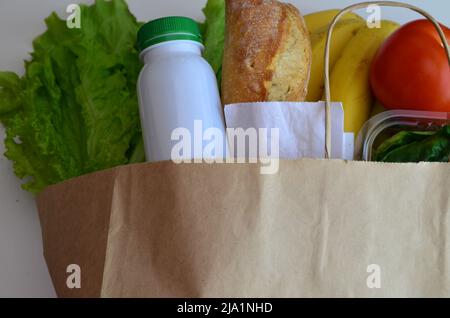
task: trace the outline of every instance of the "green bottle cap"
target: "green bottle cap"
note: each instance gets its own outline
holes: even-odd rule
[[[166,17],[150,21],[141,27],[138,33],[138,47],[140,51],[142,51],[151,46],[164,42],[178,40],[188,40],[202,43],[202,36],[198,24],[192,19],[185,17]]]

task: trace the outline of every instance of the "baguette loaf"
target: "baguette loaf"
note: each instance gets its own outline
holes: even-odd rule
[[[312,55],[309,34],[305,23],[299,11],[292,4],[286,4],[273,0],[226,0],[226,26],[225,47],[222,74],[222,98],[224,104],[248,102],[281,101],[303,101],[306,96],[310,72]]]

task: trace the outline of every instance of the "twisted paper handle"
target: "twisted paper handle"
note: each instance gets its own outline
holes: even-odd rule
[[[374,1],[372,2],[366,2],[352,5],[344,9],[334,18],[329,27],[325,49],[325,57],[324,55],[325,63],[324,74],[325,86],[326,108],[326,134],[325,153],[327,159],[331,158],[331,143],[332,138],[331,125],[331,99],[329,73],[330,66],[329,63],[330,49],[332,34],[334,28],[340,18],[347,13],[359,9],[365,8],[371,5],[406,8],[414,11],[422,15],[426,18],[431,21],[437,30],[442,41],[447,54],[449,64],[450,66],[450,50],[444,33],[437,20],[425,11],[415,6],[404,3],[389,1]]]

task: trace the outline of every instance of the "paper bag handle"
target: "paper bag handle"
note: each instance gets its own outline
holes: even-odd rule
[[[329,27],[326,43],[324,60],[325,60],[324,74],[326,105],[326,132],[325,155],[327,159],[331,158],[332,136],[331,127],[331,104],[330,81],[330,75],[329,68],[330,70],[329,60],[331,40],[333,30],[339,19],[345,14],[355,10],[365,8],[371,5],[406,8],[414,11],[422,15],[426,18],[431,21],[437,30],[442,41],[447,54],[449,64],[450,66],[450,50],[444,33],[437,20],[425,11],[415,6],[409,4],[390,1],[373,1],[371,2],[365,2],[349,6],[344,9],[339,13],[336,16],[331,23]]]

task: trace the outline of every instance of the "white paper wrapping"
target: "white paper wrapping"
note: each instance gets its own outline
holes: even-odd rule
[[[300,103],[288,102],[265,102],[263,103],[247,103],[227,105],[225,108],[225,115],[227,128],[241,128],[245,129],[252,128],[266,128],[269,130],[273,128],[279,128],[279,155],[281,159],[318,158],[325,158],[325,102],[310,103],[304,102]],[[343,108],[341,103],[332,103],[332,158],[337,159],[353,159],[353,134],[344,134],[344,115]]]

